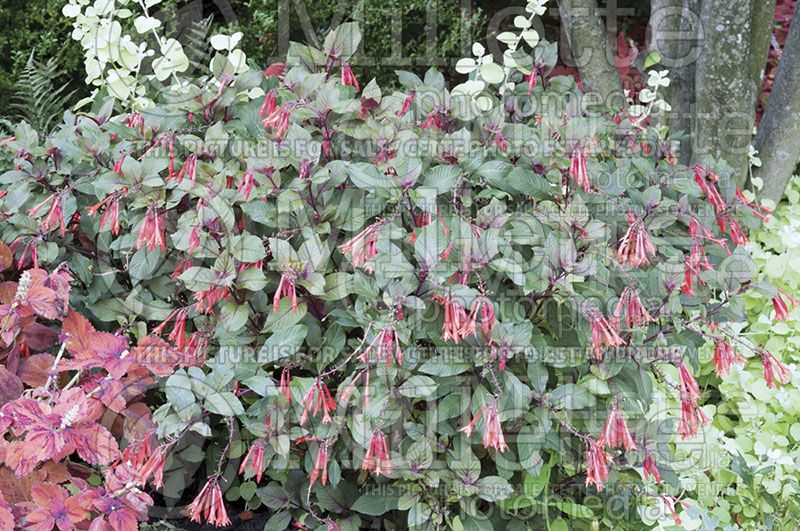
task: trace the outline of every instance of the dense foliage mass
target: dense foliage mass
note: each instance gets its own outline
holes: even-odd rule
[[[163,46],[152,75],[122,87],[138,107],[119,115],[100,91],[92,112],[66,114],[64,123],[45,139],[24,123],[2,144],[13,167],[0,176],[2,225],[2,353],[9,368],[0,426],[5,428],[1,515],[42,529],[92,520],[98,528],[134,529],[148,511],[222,525],[241,509],[269,509],[269,528],[449,528],[564,529],[566,517],[583,525],[637,528],[665,521],[677,523],[694,505],[685,501],[675,451],[703,441],[708,423],[722,424],[694,375],[712,370],[719,376],[760,373],[765,391],[789,382],[790,371],[775,354],[780,345],[738,333],[751,299],[774,305],[770,320],[787,321],[794,297],[758,276],[745,233],[767,217],[723,161],[688,167],[676,163],[667,129],[650,125],[650,114],[666,107],[657,92],[669,83],[663,71],[650,71],[646,88],[625,112],[610,114],[568,77],[551,76],[556,52],[530,28],[545,2],[534,0],[500,41],[508,48],[500,65],[479,45],[456,67],[470,79],[450,91],[438,71],[398,74],[402,91],[383,91],[375,81],[358,80],[349,63],[361,40],[356,24],[343,24],[327,36],[321,49],[293,43],[285,62],[252,71],[235,49],[239,37],[215,36],[210,76],[179,80],[184,57]],[[707,339],[714,343],[711,360],[698,355]],[[75,24],[89,28],[78,9]]]

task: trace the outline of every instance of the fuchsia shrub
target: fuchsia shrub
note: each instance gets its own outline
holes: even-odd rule
[[[91,518],[125,530],[144,518],[152,496],[194,521],[226,525],[237,510],[268,508],[271,528],[439,527],[541,528],[559,515],[622,526],[605,507],[588,508],[586,498],[624,492],[632,514],[658,497],[679,517],[679,491],[671,463],[673,434],[688,440],[714,419],[694,374],[699,363],[714,363],[723,376],[736,363],[761,363],[770,386],[785,382],[790,374],[777,358],[736,336],[725,323],[743,319],[741,293],[756,288],[774,297],[778,319],[796,300],[756,281],[745,234],[767,215],[735,186],[730,166],[712,161],[689,168],[676,163],[663,129],[585,107],[571,78],[548,76],[553,67],[544,56],[514,75],[516,88],[492,99],[491,111],[477,112],[470,97],[449,93],[439,72],[398,74],[403,91],[384,92],[373,82],[359,84],[348,64],[358,43],[357,29],[347,24],[331,34],[322,51],[294,43],[285,65],[192,83],[185,98],[166,93],[155,107],[119,117],[106,104],[90,114],[68,115],[65,124],[43,142],[23,123],[5,144],[14,166],[1,176],[3,229],[17,271],[32,267],[57,268],[53,278],[34,268],[27,278],[56,284],[57,290],[15,307],[11,289],[3,299],[4,323],[35,315],[61,326],[61,336],[37,347],[42,353],[67,348],[57,364],[50,354],[26,354],[23,327],[3,325],[2,348],[19,373],[37,355],[55,367],[54,377],[4,405],[6,466],[20,479],[39,474],[29,498],[54,500],[35,509],[5,496],[15,516],[50,525],[55,505],[73,523]],[[156,383],[147,403],[160,405],[137,429],[113,434],[98,421],[104,413],[142,413],[142,395]],[[73,303],[82,315],[116,333],[100,332],[67,306],[68,270],[73,274]],[[697,349],[708,336],[718,345],[713,360],[697,360]],[[72,464],[105,483],[89,489]],[[664,386],[673,396],[657,402],[653,386]]]

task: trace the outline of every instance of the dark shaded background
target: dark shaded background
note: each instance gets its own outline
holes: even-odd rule
[[[394,82],[393,71],[398,67],[424,72],[426,47],[425,23],[428,6],[434,6],[436,13],[436,57],[451,63],[468,52],[469,41],[483,40],[490,17],[508,6],[525,6],[523,1],[496,0],[371,0],[361,3],[364,10],[365,51],[368,56],[383,59],[384,65],[356,66],[357,76],[366,79],[375,76],[385,85]],[[0,34],[0,114],[10,119],[18,117],[9,105],[18,86],[20,73],[32,51],[39,60],[55,58],[58,63],[59,75],[56,86],[68,84],[70,89],[77,89],[76,100],[89,92],[83,84],[82,52],[79,43],[70,38],[72,20],[62,16],[61,9],[67,0],[4,0],[0,6],[0,20],[3,30]],[[237,26],[246,35],[241,46],[255,64],[266,65],[269,59],[279,54],[278,37],[278,12],[280,0],[165,0],[157,9],[167,22],[167,28],[176,28],[174,21],[188,17],[195,19],[213,14],[217,30],[222,26]],[[312,25],[320,34],[330,25],[338,8],[341,13],[352,14],[359,1],[334,2],[317,0],[304,0]],[[635,14],[622,20],[619,28],[642,42],[649,14],[649,0],[619,0],[618,5],[623,8],[634,8]],[[392,25],[397,23],[399,12],[402,29],[402,56],[408,60],[403,64],[392,58]],[[306,41],[293,0],[289,0],[291,17],[290,34],[292,40]],[[559,21],[549,14],[545,19],[549,40],[555,40]],[[462,4],[471,6],[471,14],[463,15]],[[466,30],[471,39],[463,39],[462,28]],[[231,12],[235,17],[235,24],[225,24],[231,21]],[[443,71],[452,70],[439,65]]]

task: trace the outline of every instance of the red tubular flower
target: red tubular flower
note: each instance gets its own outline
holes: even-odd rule
[[[264,470],[263,466],[265,445],[265,441],[263,438],[259,438],[251,445],[249,450],[242,462],[239,469],[239,475],[244,474],[245,470],[249,470],[251,477],[255,475],[256,483],[260,483]]]
[[[248,169],[243,174],[238,184],[237,188],[237,192],[242,194],[247,200],[249,197],[255,184],[254,174],[253,171]]]
[[[699,386],[696,380],[689,371],[688,368],[682,360],[678,366],[681,393],[694,400],[699,399],[700,395]]]
[[[435,129],[444,130],[446,125],[444,120],[442,111],[438,108],[434,108],[426,117],[420,127],[422,130],[431,129]]]
[[[147,211],[139,232],[136,244],[137,249],[146,246],[148,250],[152,250],[159,247],[162,253],[166,251],[165,220],[164,222],[165,213],[157,211],[156,207],[150,206]]]
[[[785,321],[788,319],[790,310],[784,298],[788,299],[791,308],[795,308],[800,302],[799,300],[782,290],[778,289],[779,295],[776,297],[772,298],[772,301],[775,312],[775,319],[778,321]]]
[[[742,246],[747,245],[749,241],[745,233],[738,223],[738,222],[731,218],[727,218],[730,225],[730,232],[733,243],[738,246]]]
[[[695,280],[701,285],[705,284],[700,275],[701,270],[709,270],[713,269],[707,258],[704,247],[699,241],[694,241],[690,254],[684,265],[684,281],[681,287],[681,292],[687,295],[694,295],[693,285]]]
[[[122,177],[124,177],[124,173],[122,167],[126,156],[124,153],[122,156],[115,161],[112,172]]]
[[[183,353],[191,364],[196,366],[205,362],[207,353],[208,343],[208,337],[201,331],[197,331],[190,336]]]
[[[791,376],[788,368],[784,365],[772,354],[762,349],[760,353],[762,361],[764,378],[769,388],[775,388],[780,384],[784,385],[790,381]]]
[[[327,386],[322,381],[317,380],[304,395],[303,400],[303,411],[301,415],[300,422],[301,426],[305,424],[310,414],[316,417],[321,410],[323,415],[322,424],[329,424],[332,420],[330,412],[335,410],[336,405]]]
[[[446,341],[451,340],[457,344],[465,337],[466,326],[468,320],[468,316],[463,306],[452,298],[449,292],[444,298],[435,293],[434,299],[444,307],[444,318],[442,330],[442,339]]]
[[[353,86],[358,92],[360,89],[358,82],[351,68],[348,63],[342,61],[341,68],[341,81],[342,85]]]
[[[738,202],[750,208],[753,213],[755,218],[767,222],[769,221],[768,215],[771,212],[769,208],[764,207],[753,202],[746,198],[741,190],[737,186],[735,195],[737,202]]]
[[[115,236],[119,234],[120,230],[119,215],[119,206],[120,192],[113,192],[102,200],[89,208],[88,213],[91,217],[95,215],[105,206],[105,210],[99,224],[101,231],[109,224],[111,233]],[[122,190],[127,191],[127,189]]]
[[[200,231],[202,225],[198,224],[193,226],[190,232],[187,251],[189,253],[193,253],[196,248],[200,245]]]
[[[495,400],[489,404],[485,412],[484,422],[483,443],[484,448],[493,448],[500,453],[505,452],[508,448],[505,442],[499,417],[499,413],[497,409],[497,401]]]
[[[671,514],[674,522],[678,526],[682,526],[682,521],[679,515],[676,511],[676,504],[680,504],[683,508],[691,508],[691,506],[680,500],[671,495],[662,495],[658,498],[660,498]]]
[[[402,364],[403,357],[396,331],[392,325],[386,325],[375,337],[369,345],[358,358],[364,363],[368,363],[373,359],[377,362],[384,361],[387,367],[389,367],[393,358],[395,359],[398,365]]]
[[[292,107],[291,103],[286,103],[272,112],[263,119],[262,125],[267,128],[273,129],[275,138],[278,139],[289,129],[291,112]]]
[[[319,479],[321,479],[321,484],[326,487],[328,476],[327,468],[328,464],[328,447],[327,443],[322,441],[318,449],[314,467],[310,476],[310,485],[313,485]]]
[[[527,83],[528,89],[528,94],[530,94],[534,88],[538,85],[538,76],[539,70],[538,66],[534,66],[531,72],[525,78]]]
[[[346,408],[350,398],[355,390],[356,386],[362,375],[369,372],[369,368],[365,368],[355,374],[355,375],[339,394],[338,397],[338,406],[341,408]],[[367,384],[368,387],[368,381]]]
[[[34,268],[38,269],[39,267],[37,248],[37,238],[31,238],[25,246],[21,255],[17,263],[17,269],[23,269],[26,261],[26,257],[30,251],[31,261]]]
[[[687,439],[697,435],[697,429],[701,424],[707,424],[711,421],[705,414],[696,401],[688,399],[682,393],[681,398],[681,417],[678,426],[678,433],[682,439]]]
[[[227,300],[231,294],[227,287],[219,286],[214,286],[214,287],[194,293],[194,298],[196,302],[196,307],[199,312],[205,314],[209,314],[213,313],[214,306],[221,300]]]
[[[112,194],[110,202],[101,218],[100,225],[100,229],[104,229],[106,225],[110,225],[110,231],[113,236],[117,236],[120,232],[119,213],[119,194]]]
[[[279,389],[282,395],[283,394],[287,401],[287,403],[291,403],[292,398],[290,384],[291,380],[291,376],[288,368],[284,368],[281,373]]]
[[[142,135],[144,131],[144,119],[141,113],[136,112],[129,114],[123,119],[121,123],[128,126],[129,128],[137,130]]]
[[[138,474],[143,482],[147,480],[152,474],[153,478],[152,486],[157,489],[163,488],[163,478],[164,468],[169,446],[164,444],[157,447],[143,465],[137,469]]]
[[[569,176],[588,193],[594,193],[591,187],[587,169],[586,158],[584,150],[580,147],[576,147],[573,151],[569,171]]]
[[[133,442],[123,451],[121,461],[129,463],[134,469],[141,469],[150,458],[153,452],[152,446],[154,438],[150,433],[140,440]],[[146,476],[141,479],[146,480]]]
[[[701,224],[697,219],[692,216],[689,225],[689,236],[693,239],[693,243],[689,257],[685,259],[684,268],[684,281],[681,287],[682,294],[690,295],[694,295],[693,285],[696,280],[701,286],[705,283],[700,276],[701,270],[713,270],[712,266],[708,261],[703,242],[710,241],[723,247],[727,254],[731,254],[730,250],[724,238],[716,238],[713,233]]]
[[[63,214],[61,193],[57,193],[52,195],[28,211],[29,215],[34,216],[45,204],[50,203],[47,215],[40,223],[42,227],[46,232],[58,226],[62,238],[65,234],[66,228]]]
[[[506,451],[508,447],[505,441],[497,407],[497,398],[482,407],[475,415],[471,421],[457,430],[469,437],[471,436],[479,420],[484,417],[484,427],[482,435],[482,441],[485,449],[492,448],[501,453]]]
[[[494,138],[494,143],[500,150],[501,151],[505,153],[507,150],[507,144],[505,139],[501,132],[496,132]]]
[[[396,117],[402,118],[409,110],[415,99],[415,91],[411,90],[405,98],[400,109],[396,113]]]
[[[732,254],[724,238],[716,238],[713,232],[704,226],[692,215],[689,225],[689,235],[694,241],[707,240],[720,245],[724,249],[729,256]]]
[[[358,267],[377,255],[378,251],[376,246],[380,235],[380,229],[384,223],[377,222],[368,226],[349,240],[340,246],[341,251],[346,255],[349,255],[351,261],[354,267]],[[371,268],[365,268],[369,271]]]
[[[191,521],[201,523],[202,519],[215,526],[222,527],[231,525],[224,504],[218,476],[214,474],[206,483],[200,492],[188,507]]]
[[[481,330],[486,337],[491,341],[492,331],[496,321],[494,307],[491,301],[486,297],[478,297],[474,301],[466,322],[462,330],[463,337],[476,334],[477,317],[480,313]]]
[[[290,271],[283,271],[278,287],[273,297],[273,313],[277,312],[279,308],[281,299],[284,297],[291,297],[291,310],[293,313],[297,311],[298,306],[294,274]]]
[[[471,436],[478,422],[482,416],[487,407],[485,404],[466,425],[457,430],[463,433],[468,437]]]
[[[636,449],[636,445],[628,429],[624,416],[617,403],[608,415],[604,427],[598,440],[598,444],[612,448],[622,448],[626,450],[632,450]]]
[[[635,216],[633,213],[628,213],[627,219],[630,227],[620,241],[617,253],[617,257],[619,261],[632,267],[636,267],[649,264],[648,256],[655,256],[656,252],[651,242],[643,221]]]
[[[172,279],[176,279],[183,273],[191,267],[192,267],[193,263],[191,259],[187,258],[180,261],[176,266],[172,274]]]
[[[440,259],[444,260],[448,259],[452,250],[454,243],[455,242],[450,241],[443,252],[440,255]]]
[[[693,169],[695,173],[695,181],[705,194],[709,202],[717,214],[721,213],[728,207],[720,195],[715,183],[719,181],[719,176],[707,170],[699,165],[695,165]]]
[[[662,482],[661,476],[654,459],[652,454],[648,453],[643,463],[644,473],[645,480],[651,477],[659,484]]]
[[[644,306],[637,291],[634,287],[629,285],[624,289],[616,306],[612,318],[612,323],[615,329],[620,327],[622,313],[624,309],[626,327],[631,328],[645,325],[654,320]]]
[[[277,89],[273,88],[265,96],[264,103],[263,103],[259,113],[259,119],[263,121],[266,117],[272,115],[275,111],[277,107]]]
[[[597,361],[602,361],[602,347],[617,347],[625,344],[624,340],[620,337],[615,329],[599,311],[593,310],[590,314],[589,318],[591,327],[592,343],[592,350]]]
[[[391,474],[393,469],[386,439],[380,430],[375,430],[372,434],[362,465],[362,470],[367,470],[371,471],[376,475],[386,475]]]
[[[610,461],[610,457],[602,445],[598,442],[587,438],[585,455],[586,463],[586,487],[593,483],[598,491],[602,491],[604,482],[608,480],[609,476],[609,472],[608,465]]]
[[[194,187],[196,181],[197,159],[197,155],[193,153],[187,157],[182,166],[175,177],[178,183],[181,183],[184,177],[187,176],[189,177],[191,186]]]
[[[716,373],[718,377],[730,374],[730,369],[732,365],[737,364],[741,365],[745,363],[745,359],[725,340],[721,338],[714,338],[714,354],[712,362],[716,368]]]
[[[681,414],[678,429],[678,433],[682,439],[687,439],[696,435],[699,425],[703,424],[707,424],[711,421],[704,413],[697,402],[700,397],[699,387],[696,381],[689,371],[684,362],[681,361],[678,367],[680,383],[680,394]]]

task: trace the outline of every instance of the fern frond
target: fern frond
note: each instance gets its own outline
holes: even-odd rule
[[[13,123],[5,118],[0,117],[0,135],[4,138],[12,135],[15,127]]]
[[[32,51],[17,81],[17,88],[10,107],[15,111],[19,119],[26,121],[36,130],[43,134],[47,134],[60,119],[67,107],[69,102],[75,91],[67,92],[67,85],[56,86],[55,81],[61,74],[56,60],[52,58],[45,62],[37,61]]]
[[[213,15],[211,15],[199,21],[192,21],[189,26],[185,31],[185,42],[183,43],[184,51],[189,60],[191,67],[191,71],[196,75],[207,74],[211,54],[211,50],[209,38],[211,31],[213,19]]]

